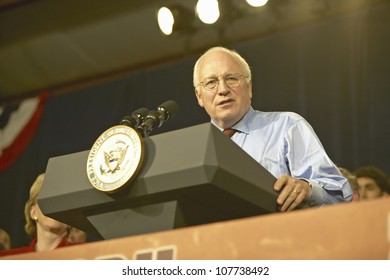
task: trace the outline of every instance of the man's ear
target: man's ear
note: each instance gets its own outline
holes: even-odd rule
[[[252,98],[252,80],[250,80],[248,84],[248,90],[250,98],[251,100]]]
[[[199,106],[204,107],[202,97],[202,93],[195,88],[195,94],[197,98]]]

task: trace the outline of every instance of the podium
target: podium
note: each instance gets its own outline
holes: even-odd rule
[[[97,190],[90,184],[86,172],[86,166],[89,150],[57,157],[50,158],[46,169],[44,182],[37,200],[44,215],[85,231],[90,234],[103,239],[108,239],[143,234],[254,216],[275,212],[277,193],[272,189],[276,179],[266,170],[212,124],[206,123],[153,136],[144,139],[145,154],[143,164],[137,177],[129,184],[116,193],[108,193]]]

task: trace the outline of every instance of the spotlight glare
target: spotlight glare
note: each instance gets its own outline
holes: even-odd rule
[[[171,35],[173,30],[174,20],[174,18],[172,12],[166,7],[161,7],[158,12],[157,16],[158,20],[158,24],[161,31],[166,35]]]
[[[254,7],[258,7],[263,6],[269,1],[267,0],[246,0],[246,2],[250,5]]]
[[[218,19],[220,15],[219,7],[218,2],[217,0],[198,0],[196,7],[196,11],[199,18],[203,23],[207,24],[211,24],[215,23]]]

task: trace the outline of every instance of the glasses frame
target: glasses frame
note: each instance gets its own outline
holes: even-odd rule
[[[202,85],[202,86],[205,90],[210,92],[215,91],[217,90],[220,84],[220,80],[219,77],[222,77],[226,85],[231,88],[237,88],[240,86],[242,77],[243,78],[248,79],[248,77],[242,74],[238,73],[227,73],[229,74],[221,75],[220,75],[216,77],[215,76],[217,83],[215,87],[216,88],[210,89],[206,88],[205,83],[206,80],[209,79],[213,79],[209,77],[208,77],[198,84],[198,86]],[[238,75],[239,77],[238,84],[234,86],[228,85],[230,84],[226,81],[226,77],[230,76],[228,75]]]

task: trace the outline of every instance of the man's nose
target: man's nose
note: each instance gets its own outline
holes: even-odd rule
[[[225,95],[229,92],[230,88],[227,84],[223,78],[221,78],[219,79],[218,90],[218,94],[221,95]]]

